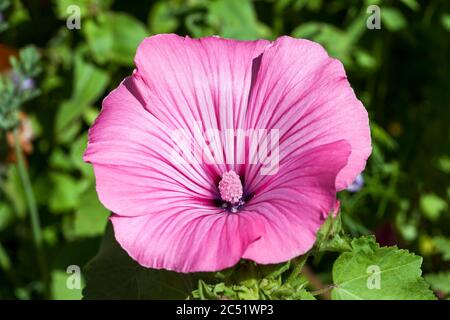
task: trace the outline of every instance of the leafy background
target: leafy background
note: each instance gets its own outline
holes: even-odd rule
[[[342,225],[345,231],[354,237],[373,234],[381,245],[397,245],[423,257],[422,274],[440,299],[450,296],[450,214],[449,210],[450,188],[450,101],[449,60],[450,18],[449,3],[445,0],[360,1],[356,0],[186,0],[153,1],[47,0],[11,0],[9,6],[0,7],[0,64],[0,71],[4,76],[11,72],[10,56],[17,56],[20,49],[32,43],[39,50],[42,72],[31,80],[41,94],[23,105],[21,116],[20,140],[39,210],[47,272],[46,282],[36,265],[36,254],[25,196],[14,157],[14,139],[7,130],[0,132],[0,299],[80,299],[82,290],[68,290],[66,268],[70,265],[85,266],[98,251],[109,213],[99,202],[96,196],[92,168],[81,160],[86,143],[87,130],[99,112],[102,98],[132,71],[135,49],[143,38],[152,34],[173,32],[199,37],[213,34],[239,39],[274,38],[284,34],[311,39],[324,45],[330,54],[343,62],[353,88],[368,110],[372,125],[373,153],[363,174],[365,185],[359,192],[340,192]],[[366,241],[364,245],[352,243],[354,251],[340,255],[332,274],[331,269],[338,253],[321,253],[307,262],[313,283],[348,283],[340,271],[338,261],[351,266],[355,259],[381,259],[391,254],[414,264],[412,286],[426,285],[416,279],[420,261],[405,251],[377,248],[370,238],[359,238]],[[138,291],[147,292],[143,296],[130,293],[141,282],[129,283],[128,298],[149,297],[163,286],[174,288],[178,282],[184,286],[188,280],[164,273],[154,276],[151,287],[142,286]],[[90,276],[92,282],[113,283],[121,280],[106,272],[116,261],[97,258],[92,262],[100,271]],[[381,9],[381,30],[366,29],[367,7],[376,3]],[[80,31],[66,28],[67,6],[79,5],[82,14]],[[349,288],[343,285],[332,293],[333,298],[346,295]],[[204,282],[197,291],[197,295],[214,294]],[[360,247],[370,247],[371,257],[356,256],[366,254]],[[88,288],[84,294],[95,298],[97,294]],[[183,297],[183,292],[175,291],[172,297]],[[104,244],[102,253],[112,249]],[[113,288],[104,288],[114,296]],[[299,298],[308,296],[301,290]],[[225,289],[214,287],[215,293]],[[130,265],[129,273],[137,266]]]

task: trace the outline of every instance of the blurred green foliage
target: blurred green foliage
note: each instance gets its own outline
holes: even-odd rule
[[[41,55],[42,75],[30,74],[41,96],[23,103],[22,131],[23,141],[33,147],[26,151],[29,171],[39,208],[46,256],[51,272],[51,299],[81,298],[81,290],[63,290],[68,265],[84,266],[97,252],[109,213],[97,200],[92,168],[82,161],[88,129],[99,112],[102,98],[132,72],[135,49],[143,38],[152,34],[173,32],[194,37],[217,35],[239,39],[274,38],[284,34],[311,39],[322,44],[330,54],[344,62],[353,89],[369,111],[372,129],[373,153],[363,174],[365,185],[358,193],[341,192],[342,222],[345,230],[354,236],[374,233],[382,245],[396,244],[424,256],[424,276],[443,299],[449,296],[450,198],[450,91],[449,68],[450,8],[447,0],[416,1],[370,0],[171,0],[167,1],[33,0],[2,0],[0,4],[0,67],[17,50],[31,44],[37,47]],[[0,190],[0,298],[20,299],[45,298],[42,281],[35,267],[36,255],[30,231],[25,195],[11,154],[13,147],[6,131],[1,131]],[[330,255],[322,255],[312,260],[312,265],[323,282],[330,282]],[[381,29],[370,30],[366,27],[367,7],[374,4],[381,8]],[[65,22],[73,13],[66,10],[72,4],[80,7],[82,28],[69,30]],[[1,70],[4,76],[11,74],[10,66]]]

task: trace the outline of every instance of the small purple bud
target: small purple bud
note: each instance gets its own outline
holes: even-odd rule
[[[4,21],[4,17],[2,13],[0,11],[0,24]]]
[[[346,190],[350,192],[357,192],[361,190],[364,185],[364,179],[362,175],[363,174],[359,174],[356,178],[354,182],[348,186]]]
[[[33,79],[31,78],[29,78],[21,79],[20,75],[16,74],[18,73],[13,72],[11,75],[12,80],[15,86],[19,88],[22,91],[24,91],[32,89],[35,87],[35,83]]]
[[[34,88],[35,86],[34,80],[30,78],[27,78],[23,80],[21,84],[20,89],[24,91],[29,90]]]

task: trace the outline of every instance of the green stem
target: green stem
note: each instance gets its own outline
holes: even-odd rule
[[[6,251],[3,247],[1,243],[0,244],[0,268],[1,268],[6,272],[8,272],[10,270],[11,266],[11,262],[8,255]]]
[[[332,289],[336,287],[335,285],[329,285],[325,287],[314,291],[310,293],[314,296],[321,295],[323,295],[325,293],[327,293]]]
[[[32,188],[31,182],[25,164],[25,162],[21,147],[18,128],[14,129],[15,150],[17,161],[17,165],[20,177],[24,190],[28,207],[29,208],[33,240],[36,250],[37,258],[44,286],[44,296],[49,297],[49,280],[46,261],[43,246],[43,239],[41,231],[40,220],[36,202]]]

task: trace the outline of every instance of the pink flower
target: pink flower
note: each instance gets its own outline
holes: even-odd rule
[[[212,37],[196,39],[174,35],[157,35],[146,39],[140,44],[135,57],[136,70],[105,98],[101,113],[89,133],[89,141],[84,160],[93,164],[99,199],[113,214],[111,218],[117,240],[130,256],[144,266],[158,269],[162,268],[182,272],[214,271],[233,266],[241,259],[249,259],[261,264],[280,263],[307,252],[314,244],[317,231],[329,213],[335,210],[336,192],[345,189],[364,168],[371,151],[371,143],[367,112],[350,87],[342,65],[338,60],[330,58],[320,45],[307,40],[282,37],[273,42],[262,40],[245,42]],[[199,124],[206,129],[252,129],[279,130],[279,163],[275,174],[261,175],[262,162],[252,163],[249,146],[231,142],[231,148],[224,163],[179,163],[172,161],[171,155],[176,145],[171,133],[182,128],[193,134],[194,126]],[[196,143],[196,151],[204,149],[207,144]],[[219,155],[226,150],[215,150]]]

